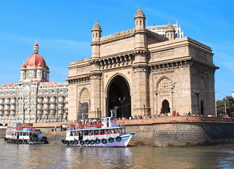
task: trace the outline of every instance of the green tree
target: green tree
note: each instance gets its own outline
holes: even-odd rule
[[[226,113],[226,114],[232,117],[234,117],[234,100],[232,96],[227,96],[225,97],[221,100],[217,100],[216,102],[217,112],[217,116],[219,117],[223,117],[225,115],[225,111]],[[225,110],[225,103],[226,104],[226,112]]]

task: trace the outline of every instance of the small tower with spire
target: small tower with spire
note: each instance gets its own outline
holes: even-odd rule
[[[146,41],[146,33],[145,22],[146,18],[143,12],[140,7],[139,7],[136,13],[134,18],[135,22],[135,50],[146,50],[147,46]]]
[[[166,36],[169,40],[171,40],[175,39],[175,29],[173,25],[172,26],[171,21],[169,21],[169,23],[167,27],[166,28],[166,32],[165,30]]]
[[[135,29],[138,30],[145,30],[145,22],[146,18],[142,10],[141,11],[141,7],[139,5],[138,11],[136,13],[134,18],[135,22]]]
[[[92,50],[92,57],[93,59],[100,58],[100,39],[102,30],[99,24],[98,23],[97,19],[96,22],[93,27],[91,33],[92,31],[92,44],[91,42]]]

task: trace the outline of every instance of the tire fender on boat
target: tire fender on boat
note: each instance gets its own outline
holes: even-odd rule
[[[95,140],[91,140],[91,144],[95,144]]]
[[[107,140],[106,139],[102,139],[102,143],[105,144],[107,143]]]
[[[117,138],[116,136],[116,141],[120,142],[122,139],[119,135]]]
[[[95,140],[96,144],[99,144],[101,142],[99,141],[101,140],[97,139]]]
[[[86,145],[87,144],[90,144],[90,140],[85,140]]]
[[[111,137],[107,140],[111,143],[114,142],[114,138]]]
[[[84,141],[80,141],[80,144],[83,145],[84,143]]]

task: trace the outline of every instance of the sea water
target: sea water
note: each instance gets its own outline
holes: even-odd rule
[[[139,146],[132,146],[125,148],[114,148],[74,147],[70,147],[60,144],[30,145],[22,145],[4,143],[4,139],[0,139],[0,168],[72,168],[91,169],[126,168],[164,168],[166,169],[171,168],[175,169],[192,168],[205,168],[203,169],[212,168],[210,169],[219,168],[234,168],[234,144],[225,145],[192,147],[161,147]]]

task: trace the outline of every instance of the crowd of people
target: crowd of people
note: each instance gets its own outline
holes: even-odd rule
[[[148,119],[158,117],[174,116],[195,116],[193,117],[197,116],[201,116],[198,114],[194,114],[189,111],[190,112],[181,114],[178,112],[173,111],[172,113],[168,112],[170,113],[165,112],[167,113],[161,113],[157,115],[140,115],[130,116],[129,118],[125,117],[119,118],[117,119],[119,120],[123,119],[121,120],[128,119],[130,120],[135,119]],[[208,115],[208,117],[215,117],[212,115]]]

